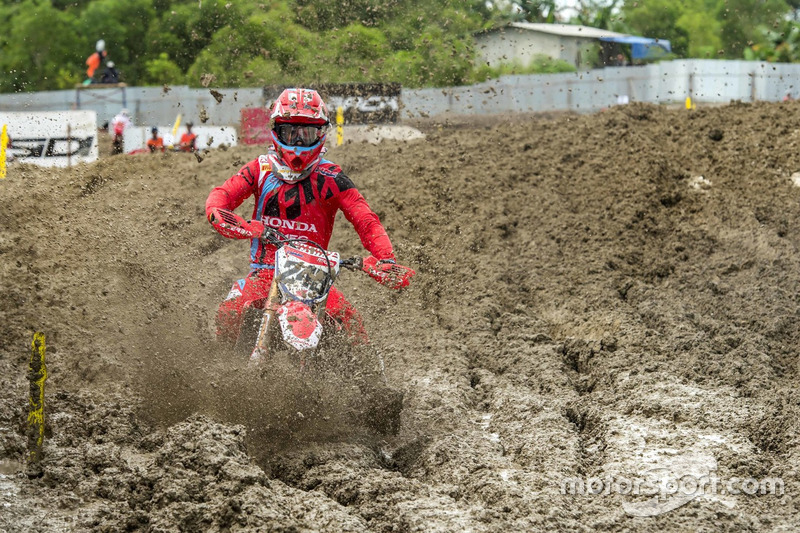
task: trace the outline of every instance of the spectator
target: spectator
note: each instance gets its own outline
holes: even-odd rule
[[[87,79],[83,84],[88,84],[93,83],[94,75],[96,71],[105,59],[107,54],[105,50],[105,43],[102,39],[97,41],[96,46],[96,52],[89,56],[86,61],[87,69],[86,71],[87,75]]]
[[[164,145],[162,137],[158,135],[158,127],[152,127],[151,129],[152,137],[147,140],[147,146],[150,152],[154,153],[158,151],[163,152],[165,151]]]
[[[792,92],[787,92],[785,96],[783,98],[783,102],[793,101],[794,99],[791,93]]]
[[[181,136],[179,146],[179,151],[190,152],[194,152],[196,149],[196,141],[197,135],[192,132],[193,123],[187,121],[186,126],[187,131]]]
[[[112,61],[108,61],[107,63],[101,79],[101,83],[108,84],[115,84],[119,83],[119,71],[115,67],[115,63]]]
[[[123,109],[111,120],[111,126],[113,130],[112,155],[115,155],[123,153],[123,135],[126,128],[131,125],[131,121],[129,117],[127,109]]]

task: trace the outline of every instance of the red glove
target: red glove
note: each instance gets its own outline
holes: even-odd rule
[[[383,285],[387,286],[394,289],[399,289],[408,286],[411,278],[415,273],[415,271],[407,267],[395,264],[394,260],[389,259],[379,260],[373,256],[369,256],[363,260],[363,270],[367,273],[374,279]]]
[[[232,211],[213,207],[208,216],[209,221],[216,230],[225,237],[235,239],[259,238],[264,231],[264,227],[262,223],[258,221],[246,221]]]

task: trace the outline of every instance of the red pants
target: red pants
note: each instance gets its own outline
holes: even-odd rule
[[[261,269],[252,272],[244,279],[237,280],[233,285],[226,299],[220,304],[216,318],[216,335],[219,340],[235,343],[238,337],[244,308],[259,300],[265,300],[268,296],[273,274],[273,270]],[[326,311],[329,316],[342,324],[346,332],[355,343],[367,343],[368,339],[360,314],[345,298],[341,291],[332,286],[327,300]],[[257,302],[255,306],[262,307]]]

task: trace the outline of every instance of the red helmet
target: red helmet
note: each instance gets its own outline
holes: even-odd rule
[[[271,148],[268,157],[273,172],[282,180],[289,183],[295,183],[307,177],[319,163],[322,157],[323,147],[330,122],[327,108],[317,91],[311,89],[291,88],[283,91],[270,108],[270,132]]]

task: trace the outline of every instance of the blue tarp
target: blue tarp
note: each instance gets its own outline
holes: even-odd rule
[[[653,47],[658,47],[667,52],[671,52],[671,46],[669,40],[648,38],[637,36],[621,36],[617,37],[600,37],[600,41],[614,42],[631,45],[631,55],[632,59],[642,59],[650,57],[654,54]]]

